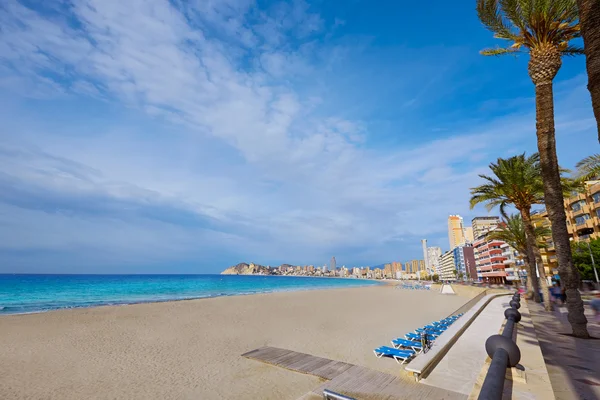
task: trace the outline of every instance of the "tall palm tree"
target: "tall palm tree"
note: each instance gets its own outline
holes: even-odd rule
[[[488,166],[495,176],[479,175],[486,183],[471,189],[471,195],[470,204],[471,208],[480,203],[485,203],[489,211],[498,205],[501,213],[506,216],[505,208],[509,205],[513,205],[519,212],[523,220],[527,243],[527,254],[530,268],[528,272],[534,294],[534,299],[539,302],[539,291],[537,287],[541,286],[545,297],[547,294],[547,284],[541,256],[537,247],[535,235],[535,227],[531,218],[531,205],[543,203],[543,186],[540,169],[539,155],[536,153],[528,157],[524,154],[505,159],[499,158],[496,163],[492,163]],[[538,262],[538,271],[534,270],[536,261]],[[550,307],[550,302],[546,300],[546,307]],[[538,283],[537,277],[539,273],[540,279]]]
[[[536,245],[534,248],[535,254],[535,261],[531,260],[531,250],[528,245],[526,229],[522,216],[518,214],[505,215],[503,222],[497,229],[490,232],[485,236],[489,239],[500,240],[505,242],[520,253],[524,260],[528,273],[533,270],[533,275],[529,275],[527,282],[529,291],[530,282],[537,280],[535,273],[535,262],[543,269],[543,262],[539,248],[544,248],[548,246],[543,239],[551,235],[551,230],[542,226],[538,227],[534,227],[534,233]],[[545,284],[544,291],[544,295],[546,299],[549,299],[549,288]],[[546,309],[551,310],[551,306],[550,300],[545,301]]]
[[[577,0],[579,11],[579,17],[581,28],[581,33],[583,38],[586,57],[586,62],[588,77],[588,90],[590,91],[594,113],[597,122],[598,132],[598,140],[600,141],[600,0]]]
[[[576,0],[476,0],[478,16],[484,25],[495,34],[495,38],[507,40],[512,43],[509,47],[483,50],[482,55],[497,55],[523,53],[529,53],[528,73],[535,86],[536,104],[536,126],[537,140],[544,190],[544,200],[552,226],[552,235],[556,250],[560,275],[566,289],[568,316],[575,337],[589,337],[582,299],[578,290],[580,283],[579,273],[573,263],[568,234],[559,167],[556,150],[553,95],[553,80],[562,65],[562,56],[583,54],[583,49],[569,44],[571,40],[580,37],[578,10]]]

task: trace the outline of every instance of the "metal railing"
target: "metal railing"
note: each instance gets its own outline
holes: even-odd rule
[[[323,392],[323,399],[326,400],[354,400],[356,399],[337,393],[333,392],[327,389],[326,388]]]
[[[515,326],[521,319],[521,315],[518,310],[520,307],[520,296],[517,292],[509,303],[510,308],[506,309],[504,314],[507,321],[501,335],[494,335],[489,337],[485,344],[486,351],[492,360],[481,389],[478,400],[501,400],[503,396],[504,385],[507,368],[515,367],[519,362],[521,357],[520,349],[513,340]]]

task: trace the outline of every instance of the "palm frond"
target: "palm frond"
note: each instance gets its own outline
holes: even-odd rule
[[[515,54],[522,53],[522,51],[518,49],[510,48],[503,48],[497,47],[499,48],[490,48],[481,50],[480,53],[481,54],[485,56],[500,56],[510,54]]]
[[[562,50],[561,49],[561,54],[567,56],[571,56],[584,55],[585,53],[584,49],[579,47],[573,46],[569,46]]]
[[[497,0],[477,0],[476,8],[478,16],[482,23],[499,38],[509,40],[516,40],[519,36],[512,31],[510,25],[505,22],[504,20]]]
[[[575,175],[576,179],[583,180],[592,180],[600,178],[600,154],[594,154],[583,159],[576,164],[577,171]]]
[[[504,12],[506,16],[511,22],[511,23],[517,27],[521,30],[526,30],[528,21],[527,21],[525,12],[524,12],[522,3],[527,3],[520,0],[499,0],[500,7]]]

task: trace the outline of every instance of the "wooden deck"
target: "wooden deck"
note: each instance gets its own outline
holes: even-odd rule
[[[263,347],[244,354],[242,356],[291,370],[320,377],[328,381],[301,397],[297,400],[304,400],[322,398],[323,389],[328,389],[347,396],[363,400],[389,400],[428,399],[465,400],[468,396],[458,393],[417,383],[408,379],[373,370],[368,368],[284,349],[272,347]]]
[[[352,367],[352,364],[341,362],[297,352],[273,347],[263,347],[241,355],[247,358],[253,359],[298,372],[314,375],[325,379],[330,380]]]

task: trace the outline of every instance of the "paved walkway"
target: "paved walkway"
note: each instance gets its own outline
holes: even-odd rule
[[[556,400],[596,400],[600,399],[600,340],[581,340],[563,334],[571,332],[566,316],[566,308],[562,307],[550,313],[546,312],[541,305],[529,301],[528,305],[545,361]],[[588,328],[593,336],[600,338],[600,326],[589,323]],[[586,313],[588,320],[593,321],[591,310],[586,306]]]
[[[507,296],[502,296],[491,301],[482,311],[431,372],[427,378],[421,380],[421,383],[460,393],[469,396],[488,356],[485,350],[485,342],[490,335],[498,334],[505,319],[503,314],[511,298]]]

